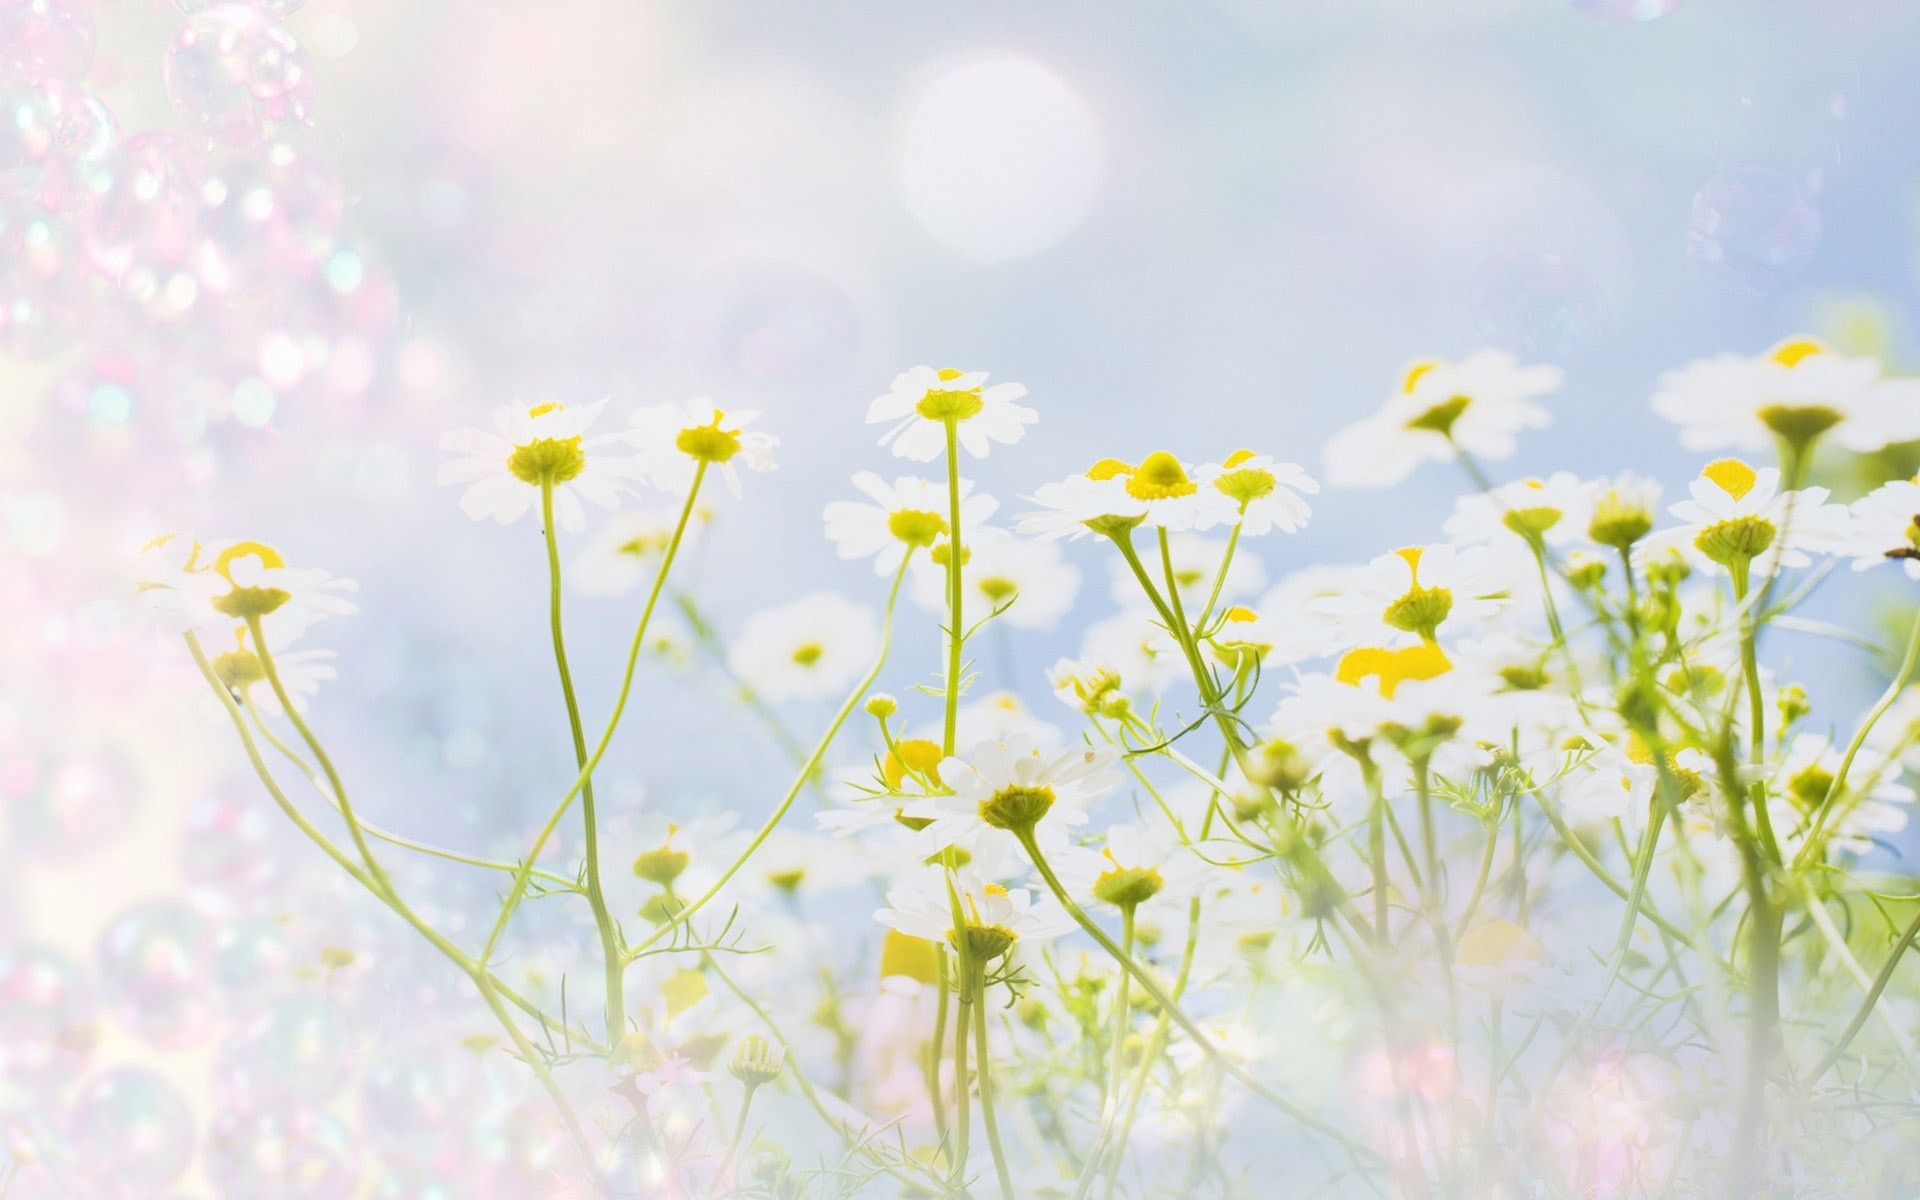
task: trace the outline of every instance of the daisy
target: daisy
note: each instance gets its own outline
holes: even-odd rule
[[[755,614],[747,620],[729,651],[726,662],[733,673],[769,701],[819,699],[838,694],[861,675],[879,649],[879,634],[873,610],[830,593],[819,592]]]
[[[1381,739],[1405,749],[1430,754],[1442,748],[1467,751],[1474,766],[1484,759],[1476,744],[1502,741],[1511,727],[1509,704],[1499,695],[1499,680],[1455,669],[1453,662],[1436,644],[1423,642],[1401,648],[1361,647],[1344,654],[1333,673],[1303,676],[1280,703],[1270,725],[1275,736],[1302,747],[1317,746],[1323,750],[1322,769],[1336,762],[1349,769],[1349,747]],[[1339,793],[1359,784],[1348,772],[1326,787]]]
[[[1488,460],[1508,458],[1517,450],[1516,434],[1523,429],[1547,427],[1549,416],[1534,400],[1559,390],[1562,373],[1552,366],[1524,366],[1504,351],[1482,350],[1456,363],[1433,360],[1418,362],[1408,369],[1399,393],[1390,398],[1381,411],[1337,433],[1325,449],[1326,477],[1338,486],[1384,487],[1401,481],[1425,461],[1451,461],[1461,450]]]
[[[1650,532],[1655,522],[1661,487],[1657,481],[1641,478],[1624,471],[1620,476],[1592,485],[1586,533],[1595,543],[1624,551]]]
[[[1109,669],[1125,682],[1128,688],[1140,692],[1160,692],[1176,684],[1187,675],[1188,665],[1178,644],[1170,632],[1144,609],[1132,609],[1092,623],[1084,631],[1081,647],[1081,660]]]
[[[1184,900],[1198,893],[1207,880],[1207,865],[1161,825],[1147,830],[1125,823],[1112,826],[1098,850],[1085,845],[1071,848],[1062,854],[1056,871],[1067,891],[1080,901],[1100,901],[1120,908],[1134,908],[1164,893]]]
[[[1312,601],[1313,609],[1330,619],[1329,636],[1347,647],[1388,636],[1388,630],[1413,634],[1432,642],[1441,626],[1451,620],[1457,625],[1484,620],[1498,613],[1512,599],[1512,577],[1505,564],[1485,546],[1460,548],[1441,543],[1426,547],[1410,547],[1376,557],[1365,567],[1352,571],[1345,592]]]
[[[824,510],[826,532],[842,559],[873,558],[877,575],[891,575],[911,549],[931,547],[948,536],[949,498],[946,485],[914,477],[899,477],[890,486],[873,472],[863,471],[852,477],[854,486],[873,501],[872,505],[847,500],[829,503]],[[972,553],[974,530],[992,515],[999,503],[988,495],[971,495],[972,482],[961,480],[962,541],[965,552]],[[944,581],[944,566],[938,573]]]
[[[1316,494],[1320,487],[1300,466],[1242,449],[1228,456],[1222,463],[1204,465],[1196,472],[1201,482],[1234,502],[1239,512],[1238,526],[1244,535],[1257,536],[1276,528],[1289,533],[1305,528],[1311,509],[1300,493]]]
[[[1854,570],[1864,570],[1891,560],[1901,561],[1909,577],[1920,578],[1920,480],[1897,480],[1883,485],[1855,502],[1849,510],[1850,516],[1845,535],[1845,552],[1854,555]]]
[[[1190,533],[1176,533],[1169,536],[1167,554],[1182,603],[1189,616],[1197,619],[1209,597],[1226,552],[1226,540]],[[1219,596],[1224,600],[1237,599],[1265,585],[1265,571],[1258,558],[1240,551],[1228,565]],[[1127,562],[1116,560],[1111,563],[1111,588],[1114,599],[1124,606],[1136,607],[1148,603],[1136,578]],[[1146,560],[1147,569],[1157,589],[1165,589],[1165,569],[1156,555]]]
[[[1028,889],[1002,887],[969,866],[951,872],[930,866],[887,892],[888,907],[875,912],[875,920],[903,934],[958,948],[965,944],[979,963],[992,962],[1010,953],[1022,941],[1046,940],[1070,931],[1075,924],[1070,916],[1047,900],[1037,904]],[[956,925],[956,896],[960,922]]]
[[[1002,530],[989,527],[963,535],[964,559],[961,584],[965,590],[964,610],[970,613],[999,611],[1008,625],[1020,629],[1051,630],[1071,609],[1080,585],[1080,569],[1066,562],[1057,544],[1017,538]],[[913,573],[913,598],[924,608],[939,615],[947,611],[945,563],[929,559],[923,562]]]
[[[1166,451],[1154,451],[1137,465],[1114,459],[1101,460],[1083,474],[1040,486],[1028,500],[1041,508],[1020,515],[1015,528],[1020,532],[1047,540],[1079,537],[1089,532],[1115,537],[1143,523],[1167,530],[1202,530],[1239,520],[1239,502],[1211,485],[1203,487],[1195,478],[1195,469]]]
[[[1689,487],[1690,499],[1669,507],[1669,512],[1686,524],[1650,537],[1646,549],[1678,548],[1695,566],[1722,573],[1735,563],[1743,570],[1753,565],[1761,577],[1770,577],[1783,567],[1804,567],[1810,563],[1809,552],[1826,553],[1843,549],[1849,514],[1844,506],[1827,503],[1827,488],[1812,487],[1795,492],[1779,492],[1779,470],[1771,468],[1756,469],[1735,458],[1710,463]]]
[[[959,445],[975,458],[986,458],[992,443],[1014,444],[1039,416],[1033,409],[1014,403],[1027,394],[1024,385],[1009,383],[986,386],[988,373],[917,366],[895,377],[889,393],[873,400],[867,415],[867,423],[893,422],[892,427],[881,437],[880,445],[891,445],[896,456],[923,463],[938,458],[945,448],[947,425],[952,423]]]
[[[669,545],[679,521],[679,510],[669,507],[650,507],[638,511],[617,513],[599,525],[576,560],[569,581],[583,595],[604,596],[628,593],[648,579]],[[692,547],[708,514],[696,510],[681,536],[681,549]]]
[[[1546,479],[1528,478],[1505,484],[1486,492],[1461,496],[1443,528],[1449,539],[1462,544],[1488,544],[1516,536],[1530,543],[1537,539],[1551,545],[1563,545],[1585,533],[1594,489],[1569,472],[1557,472]]]
[[[241,702],[250,701],[263,715],[274,717],[284,715],[284,710],[274,689],[267,680],[264,664],[249,643],[247,628],[243,625],[232,629],[232,648],[212,657],[210,665],[223,686]],[[337,678],[333,651],[314,649],[288,651],[275,648],[272,655],[275,672],[297,711],[304,712],[322,684]],[[227,716],[225,707],[212,697],[205,697],[212,702],[205,707],[211,716],[223,719]]]
[[[732,495],[741,495],[738,467],[743,464],[751,471],[764,473],[775,469],[772,453],[779,440],[771,434],[747,429],[760,415],[753,410],[723,411],[709,400],[697,397],[683,405],[665,404],[643,408],[633,414],[628,437],[654,486],[674,493],[685,491],[700,466],[718,467]]]
[[[950,756],[939,765],[939,777],[951,794],[931,796],[907,806],[908,814],[933,820],[925,834],[934,846],[946,846],[983,826],[1015,832],[1083,823],[1088,806],[1117,788],[1123,779],[1114,766],[1119,752],[1111,748],[1076,747],[1042,752],[1026,734],[1017,733],[1003,740],[976,744],[965,759]]]
[[[1843,356],[1810,337],[1791,338],[1755,358],[1728,353],[1699,360],[1662,377],[1652,405],[1659,415],[1681,427],[1680,443],[1689,450],[1765,450],[1781,441],[1801,449],[1824,435],[1853,452],[1872,452],[1893,443],[1920,438],[1920,379],[1883,379],[1881,362],[1873,358]]]
[[[320,619],[358,611],[341,593],[355,591],[357,584],[319,569],[290,568],[277,550],[263,543],[248,540],[206,543],[176,535],[164,535],[144,548],[138,588],[145,601],[172,618],[181,629],[213,630],[224,636],[238,619],[273,617],[270,623],[276,641],[290,643]]]
[[[1260,618],[1260,634],[1268,640],[1267,661],[1277,663],[1297,662],[1331,653],[1338,649],[1329,639],[1328,632],[1335,620],[1314,608],[1315,600],[1342,595],[1350,584],[1349,568],[1321,565],[1303,568],[1290,573],[1265,593],[1250,607]]]
[[[1125,712],[1128,698],[1121,689],[1122,675],[1114,667],[1094,659],[1075,659],[1061,658],[1048,670],[1048,682],[1057,698],[1072,708],[1089,715]]]
[[[507,526],[537,505],[543,488],[552,488],[555,519],[569,532],[580,532],[586,520],[581,497],[609,510],[617,507],[628,482],[644,478],[641,463],[631,456],[607,454],[597,448],[621,441],[619,435],[585,436],[608,401],[570,408],[549,400],[527,407],[503,406],[496,410],[494,433],[470,427],[451,431],[442,438],[442,448],[467,456],[441,465],[436,479],[440,485],[467,484],[460,500],[461,510],[474,520],[490,519]]]
[[[1850,774],[1845,788],[1833,798],[1834,810],[1825,822],[1823,835],[1828,845],[1853,854],[1866,853],[1876,840],[1884,841],[1906,827],[1915,794],[1896,777],[1872,776],[1857,772]],[[1791,740],[1769,792],[1790,802],[1793,810],[1784,821],[1776,814],[1775,826],[1782,831],[1786,843],[1794,847],[1810,831],[1816,813],[1829,797],[1844,753],[1827,737],[1800,733]]]

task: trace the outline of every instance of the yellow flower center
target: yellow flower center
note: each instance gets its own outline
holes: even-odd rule
[[[1382,696],[1391,699],[1400,684],[1410,680],[1424,681],[1439,677],[1451,669],[1451,662],[1438,646],[1430,642],[1423,642],[1418,645],[1396,649],[1364,647],[1349,651],[1336,665],[1335,678],[1342,683],[1357,686],[1367,678],[1376,678]]]
[[[910,772],[935,785],[940,783],[937,769],[944,756],[941,744],[923,739],[906,739],[896,743],[895,750],[887,753],[882,763],[882,778],[890,789],[898,789]]]
[[[803,667],[811,667],[820,660],[824,652],[823,646],[818,643],[805,643],[794,650],[792,654],[792,661]]]
[[[980,387],[954,390],[939,388],[928,389],[916,405],[916,410],[924,419],[941,422],[957,422],[966,420],[978,414],[984,406]],[[965,373],[951,367],[936,372],[941,383],[950,383],[961,378]]]
[[[1826,352],[1827,348],[1819,341],[1810,337],[1800,336],[1781,341],[1767,353],[1767,357],[1787,368],[1795,367],[1808,358]]]
[[[1135,468],[1130,464],[1118,459],[1107,458],[1099,461],[1089,468],[1085,474],[1088,479],[1096,481],[1105,481],[1120,476],[1132,474]]]
[[[724,463],[741,450],[741,441],[738,431],[720,428],[725,415],[716,412],[710,424],[683,429],[675,438],[675,447],[695,460],[711,463]]]
[[[515,448],[508,458],[507,467],[517,478],[533,486],[551,485],[567,482],[579,476],[587,463],[580,436],[564,438],[539,438]]]
[[[888,514],[888,531],[896,538],[912,546],[929,546],[947,531],[947,523],[940,513],[926,510],[910,510],[904,509]]]
[[[1017,594],[1018,588],[1014,581],[1000,577],[988,577],[976,581],[975,587],[996,606]]]
[[[1404,394],[1411,394],[1425,375],[1440,365],[1439,360],[1420,360],[1411,364],[1407,369],[1404,376],[1401,389]]]
[[[1175,498],[1194,494],[1198,487],[1191,481],[1179,460],[1169,452],[1156,451],[1149,455],[1127,479],[1126,490],[1134,498],[1148,501]]]
[[[271,547],[256,541],[239,541],[223,549],[213,564],[213,569],[230,583],[234,583],[230,568],[237,559],[249,557],[257,558],[263,567],[270,569],[281,569],[286,565],[283,557]]]
[[[1738,501],[1749,493],[1757,481],[1757,473],[1755,469],[1739,459],[1728,458],[1714,461],[1703,468],[1702,477],[1712,482],[1733,499]]]
[[[285,560],[272,548],[256,541],[240,541],[222,550],[213,563],[213,569],[232,586],[228,593],[213,600],[211,605],[222,614],[241,619],[266,615],[276,610],[292,598],[289,592],[278,587],[240,586],[232,579],[231,568],[235,561],[249,557],[257,559],[263,567],[270,569],[285,568]]]
[[[534,405],[528,409],[528,418],[537,418],[548,413],[563,411],[564,405],[558,402],[548,401]]]

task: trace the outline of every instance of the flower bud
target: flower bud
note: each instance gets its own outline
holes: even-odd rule
[[[764,1038],[756,1035],[744,1039],[728,1069],[729,1073],[748,1088],[755,1088],[771,1082],[779,1077],[783,1066],[783,1054],[773,1049]]]

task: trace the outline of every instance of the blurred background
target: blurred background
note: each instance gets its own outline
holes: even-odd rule
[[[862,417],[896,371],[926,361],[1026,383],[1042,423],[976,472],[1008,511],[1040,481],[1159,447],[1204,460],[1247,445],[1315,468],[1326,436],[1383,401],[1409,359],[1497,345],[1567,369],[1554,423],[1499,474],[1640,469],[1679,485],[1696,470],[1646,405],[1658,372],[1717,350],[1754,352],[1803,329],[1900,361],[1915,297],[1920,31],[1907,0],[1278,0],[960,5],[312,0],[0,0],[0,876],[0,1132],[19,1164],[12,1196],[534,1195],[512,1120],[523,1081],[457,1045],[482,1026],[449,977],[378,910],[348,895],[266,804],[174,641],[142,626],[128,580],[132,550],[156,532],[255,537],[361,583],[362,612],[309,638],[341,655],[313,713],[373,820],[508,858],[572,773],[544,635],[544,563],[536,524],[474,525],[433,481],[440,435],[513,401],[613,399],[613,410],[698,396],[764,412],[781,466],[719,509],[692,576],[724,635],[760,605],[825,586],[877,603],[872,575],[834,560],[816,518],[859,468],[895,472]],[[602,786],[617,813],[763,812],[785,771],[771,741],[708,687],[651,666]],[[1394,492],[1323,494],[1308,532],[1264,547],[1268,575],[1434,535],[1461,481],[1435,467]],[[572,644],[592,725],[615,683],[632,603],[574,600]],[[1810,675],[1843,712],[1874,684],[1871,655],[1809,642]],[[1075,636],[1017,633],[1003,681],[1045,704],[1040,672]],[[430,875],[418,886],[447,919],[492,895],[489,882]],[[935,631],[918,621],[901,652],[931,673]],[[1083,609],[1105,614],[1104,567],[1089,560]],[[1848,580],[1836,612],[1875,600]]]

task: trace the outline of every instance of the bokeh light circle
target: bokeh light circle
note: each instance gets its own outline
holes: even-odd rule
[[[1693,197],[1688,229],[1688,257],[1696,273],[1717,290],[1742,298],[1756,298],[1774,291],[1805,268],[1818,247],[1823,227],[1822,214],[1811,192],[1790,171],[1765,163],[1737,163],[1713,175]]]

